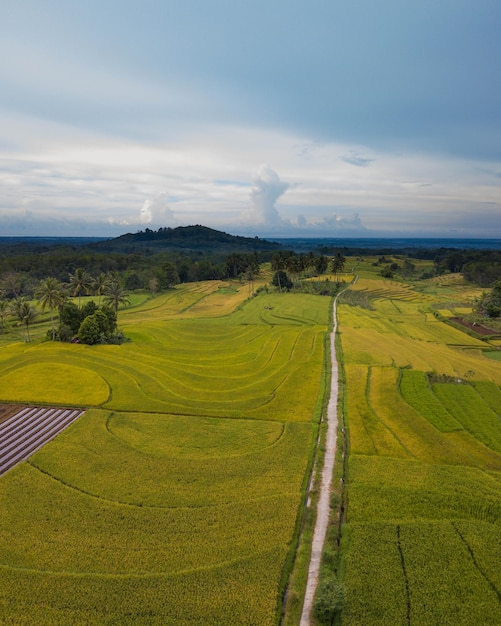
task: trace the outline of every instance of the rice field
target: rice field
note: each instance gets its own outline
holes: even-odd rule
[[[458,278],[433,283],[424,293],[404,284],[366,277],[352,288],[369,293],[371,308],[345,304],[338,307],[346,384],[344,405],[349,439],[348,473],[345,479],[346,522],[343,529],[341,574],[345,587],[345,603],[341,618],[343,626],[403,624],[409,626],[501,624],[501,388],[501,362],[486,357],[489,342],[477,340],[439,320],[432,312],[449,310],[452,291],[456,303],[468,301],[469,291],[462,300]]]
[[[304,502],[305,478],[317,436],[319,396],[322,388],[324,340],[328,325],[330,299],[308,295],[263,293],[247,302],[241,286],[214,282],[184,285],[119,312],[119,324],[131,341],[118,346],[91,346],[47,342],[11,343],[0,348],[0,402],[73,406],[87,410],[82,417],[35,454],[0,477],[0,623],[27,624],[276,625],[291,556],[294,552],[298,520]]]

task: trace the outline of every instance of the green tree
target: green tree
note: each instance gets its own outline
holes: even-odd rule
[[[98,274],[97,278],[93,280],[92,286],[94,290],[94,294],[98,296],[98,305],[101,306],[101,297],[105,294],[107,287],[109,283],[109,277],[103,272]]]
[[[480,314],[491,318],[497,318],[501,316],[501,280],[499,280],[494,283],[490,292],[483,294],[478,303],[477,309]]]
[[[332,258],[331,265],[332,271],[336,277],[336,281],[339,282],[338,279],[339,274],[343,269],[345,265],[346,260],[341,252],[337,252],[335,256]]]
[[[284,288],[287,292],[291,289],[293,284],[287,273],[283,270],[279,270],[275,272],[272,280],[272,284],[279,287],[279,292]]]
[[[125,290],[117,279],[113,279],[109,284],[106,290],[105,295],[105,304],[111,306],[116,313],[120,305],[126,305],[130,304],[130,298],[128,292]]]
[[[328,267],[328,258],[323,255],[318,256],[320,257],[316,257],[315,262],[315,269],[318,274],[324,274],[326,271]]]
[[[166,288],[172,287],[180,282],[179,275],[176,268],[174,264],[170,262],[165,262],[161,268],[161,285]]]
[[[81,298],[82,294],[87,296],[90,292],[93,284],[93,279],[89,273],[81,268],[77,268],[74,274],[69,274],[70,292],[73,297],[78,296],[79,300],[78,308],[82,307],[81,306]]]
[[[36,319],[38,312],[26,298],[16,298],[11,305],[11,310],[14,316],[17,317],[23,326],[23,336],[25,343],[30,341],[29,325]]]
[[[81,322],[83,321],[83,317],[80,309],[71,301],[65,302],[60,310],[59,317],[60,328],[64,326],[70,329],[73,335],[77,335]]]
[[[97,314],[93,314],[86,317],[82,322],[79,329],[78,333],[78,337],[81,342],[89,345],[93,345],[99,342],[102,334],[100,322],[97,316]]]
[[[61,307],[65,298],[63,286],[58,279],[52,277],[48,277],[40,282],[39,286],[35,292],[35,297],[40,301],[42,310],[49,308],[50,312],[52,341],[55,341],[55,336],[54,309]]]
[[[0,299],[0,332],[3,333],[5,326],[6,319],[9,312],[9,310],[10,304],[8,300],[4,299]]]
[[[277,282],[276,283],[272,281],[272,284],[278,286],[280,293],[282,289],[281,278],[281,273],[285,268],[285,256],[283,252],[279,252],[274,254],[271,261],[271,269],[275,272],[273,280],[276,278]]]
[[[2,278],[0,283],[0,287],[4,295],[8,297],[19,298],[21,295],[26,278],[25,275],[20,272],[14,271],[8,271]]]

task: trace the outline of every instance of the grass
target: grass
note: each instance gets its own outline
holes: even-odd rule
[[[119,314],[119,323],[131,341],[119,346],[90,346],[34,341],[29,344],[5,342],[0,349],[0,401],[78,404],[89,408],[85,415],[24,463],[0,477],[0,622],[20,624],[154,624],[275,625],[280,616],[283,591],[295,548],[307,476],[317,435],[324,354],[330,299],[309,295],[263,293],[245,302],[247,285],[213,282],[179,286],[153,298],[139,299]]]

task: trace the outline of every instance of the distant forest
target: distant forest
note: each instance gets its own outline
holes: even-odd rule
[[[489,287],[501,277],[501,252],[475,249],[461,250],[452,248],[420,249],[406,255],[401,250],[368,250],[361,248],[322,248],[312,240],[312,251],[298,253],[287,249],[284,245],[262,239],[234,236],[202,226],[175,227],[155,231],[148,229],[137,233],[91,243],[76,243],[66,239],[39,242],[26,240],[14,243],[0,242],[0,293],[3,298],[13,298],[32,293],[39,281],[50,276],[64,282],[80,268],[95,277],[105,273],[119,275],[124,288],[130,290],[149,288],[155,280],[161,289],[175,283],[232,278],[259,271],[260,264],[272,261],[277,270],[301,271],[308,267],[322,274],[326,268],[325,258],[337,254],[357,256],[384,254],[434,260],[433,276],[449,272],[462,272],[465,278],[483,287]]]

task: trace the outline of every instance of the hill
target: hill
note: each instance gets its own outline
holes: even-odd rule
[[[247,237],[231,235],[205,226],[195,225],[172,228],[165,227],[155,231],[148,228],[133,234],[128,233],[113,239],[93,243],[89,247],[95,250],[121,252],[144,252],[146,248],[152,252],[172,250],[226,252],[245,252],[275,250],[282,248],[280,244],[255,237]]]

